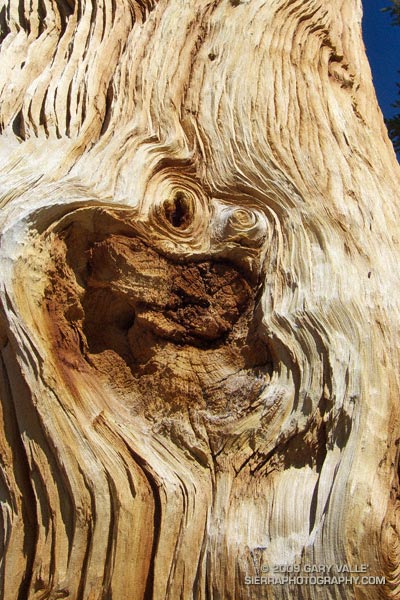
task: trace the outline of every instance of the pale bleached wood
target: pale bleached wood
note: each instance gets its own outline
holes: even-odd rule
[[[364,599],[399,597],[399,356],[399,170],[374,94],[361,36],[361,2],[354,0],[142,1],[12,0],[0,3],[1,46],[0,51],[1,325],[1,593],[3,600],[58,598],[94,600]],[[368,574],[386,578],[386,585],[250,586],[244,582],[264,565],[368,564]]]

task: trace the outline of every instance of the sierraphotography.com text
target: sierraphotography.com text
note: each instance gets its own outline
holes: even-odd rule
[[[244,580],[245,585],[314,585],[318,586],[339,585],[382,585],[386,583],[385,576],[377,576],[369,572],[369,565],[365,564],[358,565],[336,564],[295,564],[276,564],[272,565],[264,564],[258,569],[256,574],[246,574]]]

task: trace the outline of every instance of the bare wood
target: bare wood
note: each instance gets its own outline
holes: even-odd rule
[[[48,0],[33,2],[11,0],[0,4],[1,246],[1,450],[2,476],[1,597],[5,600],[63,598],[91,600],[301,598],[366,599],[399,597],[398,354],[399,302],[398,166],[377,104],[361,38],[361,2],[345,0],[118,1]],[[279,564],[368,565],[368,574],[386,578],[386,585],[308,585],[248,586],[244,577]]]

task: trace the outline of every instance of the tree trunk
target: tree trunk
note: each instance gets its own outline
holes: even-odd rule
[[[361,0],[18,0],[0,3],[1,245],[1,491],[1,598],[5,600],[47,599],[96,600],[394,599],[400,597],[399,541],[399,258],[398,207],[399,171],[375,97],[361,39]]]

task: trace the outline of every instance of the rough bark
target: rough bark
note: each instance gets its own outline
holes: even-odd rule
[[[1,322],[1,599],[121,600],[370,599],[399,598],[399,299],[398,168],[375,97],[361,38],[361,3],[357,0],[137,0],[12,0],[0,2]],[[385,585],[246,585],[245,579],[277,564],[368,565],[368,575],[387,578]]]

